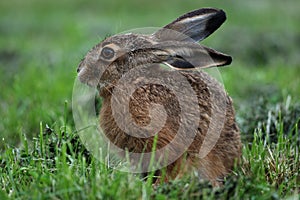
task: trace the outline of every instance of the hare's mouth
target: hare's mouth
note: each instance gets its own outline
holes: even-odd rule
[[[77,76],[80,82],[89,86],[90,87],[94,87],[95,89],[98,85],[98,81],[96,80],[92,80],[86,79],[83,75],[82,77],[79,73],[78,76]]]
[[[96,88],[98,86],[99,82],[100,81],[96,78],[92,77],[87,73],[84,73],[84,70],[82,70],[78,73],[77,77],[81,83],[88,85],[90,87]]]

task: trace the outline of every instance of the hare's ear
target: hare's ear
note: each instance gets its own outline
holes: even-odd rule
[[[222,53],[207,47],[200,45],[196,43],[186,42],[179,42],[169,41],[171,42],[166,42],[152,49],[157,49],[159,50],[153,53],[161,60],[159,62],[165,63],[171,67],[177,69],[185,69],[204,68],[215,67],[229,65],[232,61],[231,56]]]
[[[196,41],[201,41],[207,37],[220,27],[222,23],[226,20],[226,16],[224,11],[222,10],[210,8],[202,8],[204,9],[199,9],[188,13],[182,16],[177,19],[156,32],[154,36],[161,40],[172,40],[172,38],[168,37],[170,34],[168,30],[172,30],[175,32],[179,32],[187,37],[180,37],[180,40],[187,40],[191,38]]]

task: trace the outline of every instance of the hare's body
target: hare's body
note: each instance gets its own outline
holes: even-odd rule
[[[200,111],[200,119],[198,128],[192,144],[188,148],[185,155],[183,155],[172,165],[167,168],[168,178],[172,178],[186,169],[181,166],[182,164],[186,165],[188,163],[191,167],[199,170],[201,177],[211,180],[213,182],[229,173],[233,166],[235,159],[239,157],[241,153],[240,133],[234,118],[234,110],[231,99],[217,81],[204,72],[200,71],[182,71],[179,73],[186,77],[193,89],[196,93]],[[150,84],[146,84],[139,88],[132,96],[129,109],[131,116],[136,123],[142,126],[146,126],[151,120],[149,113],[150,106],[154,103],[163,105],[168,116],[165,125],[158,133],[157,148],[158,150],[171,143],[178,131],[181,122],[180,115],[180,106],[174,94],[167,88],[160,85]],[[115,121],[116,116],[113,116],[111,105],[111,101],[113,88],[109,88],[112,90],[101,91],[101,95],[103,100],[100,116],[100,125],[106,135],[114,144],[123,149],[127,148],[129,152],[141,153],[144,152],[151,152],[153,145],[153,141],[154,137],[144,138],[132,137],[119,128]],[[199,158],[199,151],[212,120],[211,114],[212,110],[211,94],[219,95],[219,99],[225,99],[226,108],[218,113],[220,115],[225,114],[225,119],[224,126],[220,132],[220,136],[213,149],[203,158]],[[155,71],[160,70],[159,75],[172,77],[173,71],[167,71],[156,68]],[[187,104],[191,103],[192,99],[186,95],[185,100]],[[158,112],[153,120],[160,120],[159,114],[164,115]],[[179,149],[184,147],[179,147],[185,143],[177,144]],[[142,84],[134,81],[130,84]],[[124,91],[124,94],[129,93],[129,91]],[[148,133],[148,135],[152,135],[156,133]],[[191,118],[197,116],[190,116]]]
[[[204,39],[218,28],[226,20],[225,13],[221,10],[208,8],[197,10],[186,14],[151,35],[128,34],[109,37],[92,49],[78,67],[78,74],[80,81],[98,88],[99,93],[103,100],[100,116],[100,125],[104,133],[113,144],[131,154],[146,154],[153,151],[154,142],[158,152],[156,156],[157,162],[165,163],[160,158],[167,154],[166,180],[173,178],[189,169],[193,168],[199,171],[200,176],[217,184],[217,180],[223,177],[231,171],[235,162],[241,155],[240,133],[235,120],[235,115],[231,99],[220,84],[208,74],[202,71],[192,70],[196,68],[203,68],[226,65],[231,63],[231,57],[200,45],[195,42]],[[159,64],[163,64],[179,70],[167,70]],[[142,162],[142,169],[148,169],[149,162]],[[157,141],[153,138],[157,134]]]

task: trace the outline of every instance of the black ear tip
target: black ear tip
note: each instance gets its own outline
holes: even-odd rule
[[[228,55],[221,53],[211,49],[209,53],[209,54],[215,63],[215,66],[223,66],[230,65],[232,62],[232,57]]]
[[[223,65],[230,65],[232,62],[232,57],[231,56],[227,56],[227,59],[225,64]]]
[[[223,9],[219,9],[219,11],[217,12],[221,13],[219,14],[225,16],[226,18],[226,14],[225,11]]]
[[[221,61],[218,66],[223,66],[230,65],[232,62],[232,57],[228,55],[223,54],[223,56],[222,54],[220,58],[219,58]]]
[[[219,11],[215,13],[213,17],[210,18],[206,26],[207,29],[213,31],[219,28],[226,20],[226,13],[222,10],[217,10]]]
[[[219,13],[220,18],[224,20],[224,22],[227,18],[226,14],[224,10],[220,10]]]

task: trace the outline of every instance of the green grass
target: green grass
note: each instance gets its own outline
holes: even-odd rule
[[[280,199],[285,198],[298,199],[300,190],[299,131],[300,103],[299,52],[300,31],[299,24],[300,16],[298,10],[300,2],[272,0],[244,2],[228,1],[224,2],[187,0],[145,1],[136,0],[124,1],[71,1],[5,0],[0,2],[0,78],[2,86],[0,92],[0,139],[0,171],[0,199],[137,199],[196,199],[200,198],[237,199]],[[88,50],[106,36],[137,27],[163,26],[181,14],[202,7],[215,7],[222,8],[227,12],[228,20],[220,29],[203,43],[233,56],[234,60],[231,66],[220,69],[226,89],[233,98],[235,105],[244,143],[242,160],[225,182],[223,188],[213,189],[210,184],[199,180],[196,174],[191,173],[180,179],[154,187],[144,181],[137,175],[113,170],[104,164],[107,160],[97,160],[90,156],[78,138],[72,117],[71,100],[77,65]]]
[[[122,172],[108,168],[105,164],[109,160],[98,160],[91,157],[81,143],[75,131],[65,123],[66,119],[50,128],[41,123],[39,136],[34,138],[30,146],[25,135],[20,135],[24,147],[17,149],[6,145],[4,153],[2,153],[0,162],[1,166],[0,180],[2,184],[2,195],[15,199],[80,199],[84,198],[91,199],[137,199],[142,197],[146,199],[176,199],[219,198],[223,199],[230,198],[278,199],[289,196],[296,198],[299,191],[299,171],[300,162],[298,149],[300,145],[295,142],[294,136],[299,134],[296,125],[288,135],[284,135],[282,123],[278,120],[278,143],[270,143],[262,137],[264,133],[261,129],[254,133],[254,138],[250,144],[245,144],[241,163],[235,168],[234,173],[227,178],[223,187],[214,189],[209,183],[199,180],[196,175],[192,173],[181,179],[174,180],[168,184],[164,184],[154,187],[148,182],[144,182],[138,175]]]

